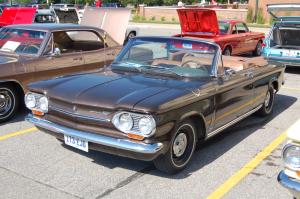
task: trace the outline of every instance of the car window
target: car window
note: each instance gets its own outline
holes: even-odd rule
[[[59,31],[53,33],[53,40],[54,48],[59,48],[62,54],[67,53],[80,52],[98,50],[104,48],[104,43],[102,38],[98,36],[95,32],[91,31]]]
[[[37,15],[35,18],[34,22],[37,23],[55,23],[55,17],[52,15]]]
[[[238,27],[234,26],[233,25],[232,34],[238,34],[237,28]]]
[[[248,28],[244,25],[246,24],[241,23],[237,23],[236,25],[237,29],[237,31],[239,34],[248,32]]]
[[[40,47],[41,47],[46,37],[46,32],[41,31],[29,30],[22,29],[6,28],[2,28],[0,32],[0,51],[5,51],[13,53],[22,54],[27,54],[36,55],[40,51]]]
[[[230,27],[230,23],[224,22],[219,22],[219,29],[222,34],[227,34]]]

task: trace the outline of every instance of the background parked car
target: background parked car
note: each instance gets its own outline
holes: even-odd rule
[[[274,19],[274,23],[270,30],[269,34],[265,40],[265,46],[263,49],[263,56],[264,56],[270,59],[278,61],[286,65],[300,66],[300,4],[271,4],[267,5],[267,9]]]
[[[218,44],[221,48],[224,55],[236,55],[251,52],[256,56],[260,55],[262,50],[262,44],[264,37],[264,33],[253,32],[249,31],[248,27],[244,22],[235,20],[223,20],[218,22],[216,13],[214,10],[201,8],[200,9],[196,9],[177,9],[179,17],[181,28],[181,34],[174,36],[179,37],[187,37],[200,38],[209,40],[213,41]]]

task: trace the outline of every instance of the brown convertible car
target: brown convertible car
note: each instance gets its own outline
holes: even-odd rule
[[[217,44],[202,40],[193,40],[182,38],[150,37],[138,37],[129,41],[111,65],[100,72],[70,76],[33,83],[29,85],[29,91],[25,97],[26,106],[33,111],[26,119],[43,131],[51,134],[73,147],[86,151],[91,149],[133,158],[150,161],[154,161],[157,168],[168,173],[174,173],[183,169],[190,161],[197,142],[207,139],[211,137],[255,112],[264,116],[272,114],[275,93],[279,90],[283,81],[284,66],[273,63],[269,63],[262,58],[256,58],[222,57],[222,51]]]

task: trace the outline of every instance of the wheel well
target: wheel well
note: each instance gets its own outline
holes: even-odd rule
[[[276,91],[277,93],[279,88],[278,87],[278,82],[277,81],[273,81],[272,84],[273,87]]]
[[[226,48],[229,48],[231,53],[232,53],[232,49],[231,45],[227,44],[229,45],[226,45],[223,52],[225,52]]]
[[[203,118],[199,115],[192,115],[184,119],[190,119],[193,123],[194,124],[197,131],[198,139],[201,139],[205,137],[206,133],[205,123]]]
[[[10,85],[14,87],[20,95],[20,97],[24,98],[23,97],[24,95],[24,91],[21,85],[18,83],[14,81],[8,81],[4,82],[0,82],[0,85]]]

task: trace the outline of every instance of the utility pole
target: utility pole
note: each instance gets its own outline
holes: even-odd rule
[[[253,22],[255,22],[256,24],[257,20],[258,10],[258,6],[259,0],[256,0],[255,9],[254,17]]]

